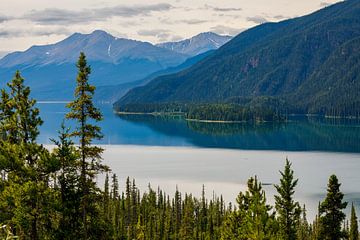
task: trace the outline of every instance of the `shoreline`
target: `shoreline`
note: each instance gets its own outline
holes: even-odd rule
[[[116,114],[121,115],[141,115],[162,116],[185,116],[185,113],[181,112],[153,112],[149,113],[143,112],[132,112],[114,111],[116,110],[112,111]],[[356,120],[360,120],[360,117],[352,116],[333,116],[329,115],[313,114],[287,114],[287,116],[301,116],[309,118],[314,117],[328,119],[339,119]],[[254,122],[245,120],[241,121],[233,121],[219,120],[197,119],[185,118],[186,121],[200,122],[217,123],[241,123]],[[254,121],[259,123],[266,122],[287,122],[287,120],[283,121]],[[284,115],[285,119],[287,118]]]
[[[166,150],[177,151],[175,150],[183,151],[206,152],[221,152],[228,153],[226,152],[241,153],[268,153],[291,154],[325,154],[334,155],[332,154],[339,155],[353,155],[360,156],[360,152],[340,152],[318,151],[301,151],[279,150],[266,150],[268,149],[260,150],[245,149],[225,148],[204,147],[192,146],[172,146],[150,145],[144,145],[122,144],[93,144],[96,146],[103,148],[106,150],[114,149],[141,150],[155,150],[157,151],[162,150]],[[51,144],[44,144],[40,143],[46,148],[51,149],[55,148],[55,145]]]
[[[167,116],[180,117],[178,116],[184,117],[184,120],[188,122],[210,123],[220,123],[227,124],[246,123],[265,123],[274,122],[278,123],[283,122],[289,122],[285,120],[283,121],[254,121],[248,120],[236,121],[218,120],[198,119],[185,118],[185,113],[178,112],[172,113],[166,113],[154,112],[150,113],[140,112],[124,112],[114,111],[114,114],[123,115],[136,115],[155,116]]]

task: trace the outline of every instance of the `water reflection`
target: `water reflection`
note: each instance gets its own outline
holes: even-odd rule
[[[185,138],[195,146],[208,147],[230,148],[256,150],[275,150],[298,151],[323,151],[346,152],[360,152],[360,125],[356,120],[336,119],[293,117],[287,123],[269,123],[253,124],[249,123],[233,124],[188,122],[180,118],[152,116],[153,115],[119,115],[119,118],[137,124],[144,124],[154,131],[171,136],[176,136]]]
[[[331,119],[317,118],[291,117],[289,122],[283,123],[273,123],[251,124],[247,123],[239,124],[206,123],[194,122],[188,122],[180,117],[164,117],[148,115],[115,115],[110,105],[100,105],[105,120],[100,123],[105,138],[95,143],[106,144],[168,146],[193,146],[213,148],[223,148],[257,150],[309,151],[350,152],[360,152],[360,124],[357,120]],[[40,143],[50,143],[49,139],[55,137],[66,112],[68,112],[64,103],[58,103],[48,104],[38,104],[44,124],[41,128]],[[75,125],[67,120],[66,124],[71,127]]]

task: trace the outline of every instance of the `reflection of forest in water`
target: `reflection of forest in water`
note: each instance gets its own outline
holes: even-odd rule
[[[176,136],[185,138],[190,142],[196,146],[205,147],[232,148],[258,150],[277,150],[300,151],[322,151],[345,152],[360,152],[360,124],[358,120],[344,119],[329,119],[314,117],[309,118],[301,117],[292,117],[289,122],[283,123],[225,123],[216,123],[188,122],[179,117],[144,115],[120,115],[121,119],[146,126],[157,132],[170,136]]]

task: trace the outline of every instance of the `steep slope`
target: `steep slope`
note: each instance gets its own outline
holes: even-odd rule
[[[125,39],[117,38],[103,31],[97,30],[90,34],[84,34],[76,33],[72,35],[64,40],[54,44],[42,46],[34,46],[24,52],[17,52],[9,54],[0,60],[0,73],[1,85],[3,86],[5,82],[11,79],[15,71],[19,69],[27,80],[27,84],[31,86],[35,97],[42,99],[60,99],[62,100],[71,98],[76,72],[75,64],[81,51],[85,52],[88,60],[92,67],[93,73],[91,76],[91,82],[97,86],[124,83],[135,81],[145,77],[154,72],[170,67],[179,65],[186,60],[187,56],[183,54],[178,53],[165,49],[157,47],[149,43]]]
[[[116,85],[102,86],[98,87],[96,92],[95,99],[96,101],[100,102],[113,103],[126,94],[129,90],[139,86],[142,86],[146,84],[157,77],[169,74],[176,73],[188,68],[204,59],[214,53],[214,49],[209,51],[195,56],[188,59],[183,63],[175,67],[171,67],[166,69],[155,72],[144,78],[140,80],[128,83]]]
[[[331,99],[335,102],[342,102],[346,103],[351,100],[353,108],[360,108],[359,104],[360,95],[354,91],[354,86],[359,86],[358,75],[350,60],[354,62],[359,61],[356,51],[349,50],[346,59],[337,58],[342,48],[355,48],[357,44],[349,44],[360,36],[360,1],[354,0],[348,0],[323,9],[310,15],[277,23],[267,23],[244,32],[239,35],[215,52],[212,56],[188,69],[179,73],[158,78],[143,87],[133,89],[114,106],[119,106],[131,103],[192,102],[214,102],[235,101],[244,97],[256,98],[262,96],[272,96],[285,99],[290,106],[297,110],[313,112],[328,112],[330,108],[326,103]],[[332,76],[334,70],[356,77],[347,77],[343,74],[336,77]],[[323,100],[321,106],[314,107],[315,101]],[[339,109],[340,105],[330,107]],[[333,87],[331,91],[325,89],[329,87]],[[328,85],[323,84],[326,78]],[[325,71],[332,68],[333,71]]]
[[[219,48],[229,41],[231,40],[232,36],[224,36],[220,35],[210,32],[204,32],[206,33],[201,33],[191,38],[176,42],[169,42],[157,44],[157,46],[163,48],[180,53],[188,55],[193,56],[206,52],[210,50],[214,50]]]

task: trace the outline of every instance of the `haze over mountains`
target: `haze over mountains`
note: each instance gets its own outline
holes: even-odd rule
[[[170,67],[153,73],[140,80],[122,84],[115,85],[99,86],[96,91],[95,100],[99,102],[106,103],[114,103],[126,94],[129,90],[134,88],[138,86],[142,86],[146,84],[157,77],[179,72],[190,67],[196,63],[201,61],[212,54],[216,50],[211,50],[189,58],[183,63],[179,65],[174,67]]]
[[[204,32],[206,33],[201,33],[189,39],[184,40],[176,42],[169,42],[157,44],[156,46],[170,50],[180,53],[188,55],[193,56],[212,50],[217,49],[232,39],[232,36],[221,36],[211,32]]]
[[[295,112],[325,113],[331,115],[358,115],[360,110],[360,0],[349,0],[325,8],[310,15],[275,23],[267,23],[248,30],[240,34],[204,60],[181,72],[155,79],[145,86],[134,89],[116,103],[115,107],[132,104],[167,103],[175,102],[182,103],[232,102],[255,106],[259,104],[273,105],[286,111],[290,109]]]
[[[53,44],[41,46],[34,46],[23,52],[16,52],[8,54],[0,60],[0,71],[1,85],[4,86],[5,82],[10,80],[16,70],[20,70],[32,89],[33,96],[39,99],[46,100],[66,100],[72,98],[72,90],[75,83],[76,69],[75,64],[81,51],[85,52],[88,60],[92,67],[93,72],[91,76],[91,82],[97,86],[127,84],[142,79],[155,72],[180,65],[185,62],[188,58],[194,56],[189,52],[201,52],[205,49],[214,49],[220,45],[209,46],[208,41],[213,37],[215,41],[219,42],[219,39],[228,39],[228,36],[221,36],[214,34],[208,37],[206,41],[197,40],[196,45],[190,44],[186,47],[192,50],[190,51],[185,50],[189,54],[181,53],[157,46],[150,43],[115,37],[101,30],[97,30],[89,34],[84,34],[76,33],[60,42]]]

